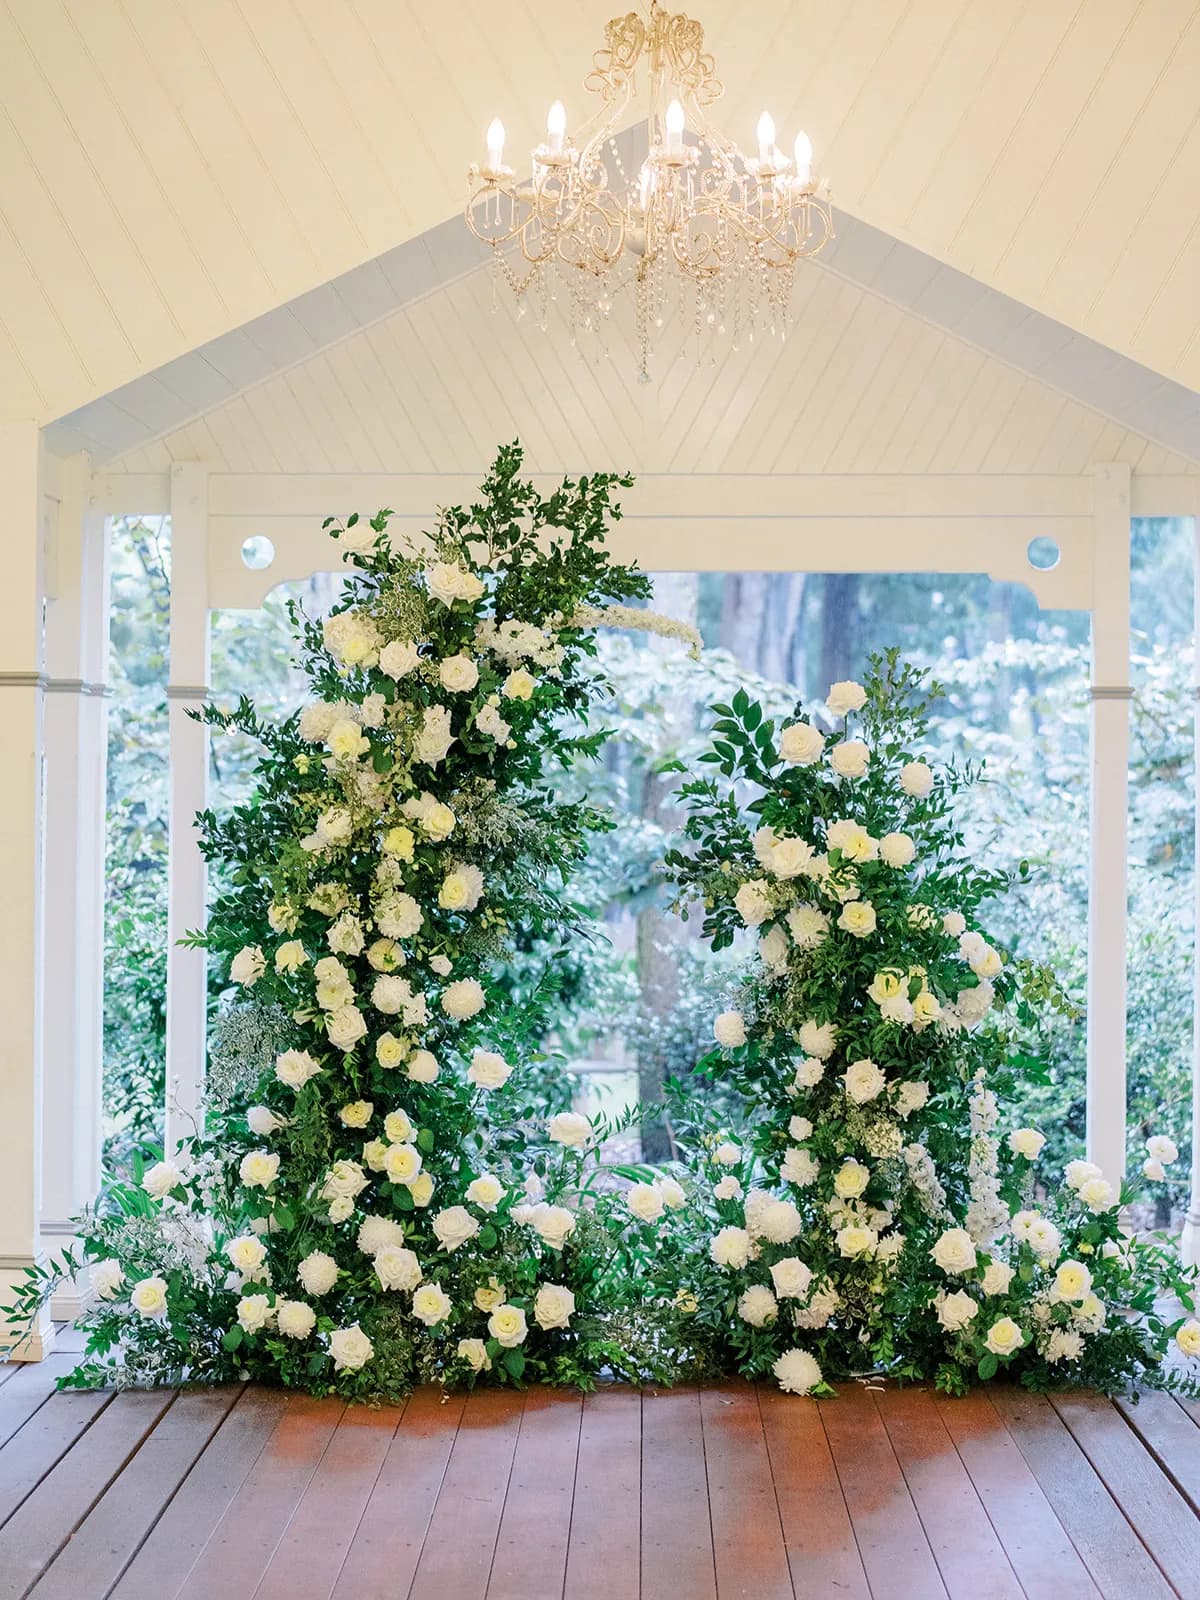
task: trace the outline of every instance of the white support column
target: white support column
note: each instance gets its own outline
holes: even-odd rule
[[[36,423],[0,424],[0,493],[11,532],[5,546],[5,580],[0,596],[0,693],[7,745],[6,780],[0,787],[0,834],[5,844],[4,907],[0,922],[0,967],[6,978],[4,1024],[0,1031],[0,1298],[23,1276],[23,1269],[43,1258],[38,1226],[41,1178],[44,795],[44,557],[49,509],[43,492],[41,440]],[[27,1337],[11,1351],[18,1360],[40,1360],[54,1345],[54,1327],[46,1307]]]
[[[202,705],[208,694],[209,650],[208,562],[208,502],[206,469],[197,463],[181,463],[171,469],[171,507],[170,681],[168,688],[170,727],[167,1031],[166,1069],[167,1083],[166,1144],[168,1151],[198,1127],[206,1061],[206,959],[203,951],[178,947],[183,933],[204,927],[206,911],[206,866],[199,849],[193,818],[207,803],[209,740],[207,728],[191,719],[186,712]]]
[[[1200,1265],[1200,864],[1194,869],[1195,922],[1193,1033],[1190,1201],[1182,1232],[1181,1255],[1185,1264]],[[1193,674],[1195,707],[1194,724],[1195,733],[1194,762],[1197,801],[1195,809],[1196,846],[1200,852],[1200,516],[1192,519],[1194,547],[1195,609]],[[1195,860],[1200,863],[1200,853]]]
[[[1129,683],[1130,617],[1130,473],[1127,464],[1107,464],[1094,470],[1094,592],[1092,617],[1091,754],[1088,980],[1087,993],[1087,1154],[1115,1184],[1122,1178],[1125,1165],[1126,1121],[1127,805],[1131,687]]]
[[[45,751],[47,775],[45,905],[46,946],[54,951],[55,980],[44,997],[44,1100],[55,1109],[44,1130],[41,1235],[49,1251],[70,1245],[75,1237],[72,1220],[96,1195],[100,1181],[102,1090],[105,842],[109,612],[109,545],[106,518],[93,493],[90,459],[82,453],[61,464],[57,527],[47,566]],[[87,1285],[67,1284],[55,1295],[51,1310],[56,1320],[74,1320],[87,1302]]]

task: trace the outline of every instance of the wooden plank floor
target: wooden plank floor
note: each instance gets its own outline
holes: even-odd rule
[[[1159,1395],[1119,1405],[1081,1393],[1046,1398],[1001,1388],[954,1402],[924,1390],[846,1385],[838,1399],[813,1402],[738,1383],[651,1393],[610,1386],[596,1393],[482,1391],[464,1399],[424,1389],[402,1406],[369,1409],[249,1387],[178,1393],[56,1394],[51,1387],[68,1356],[38,1366],[0,1367],[0,1600],[515,1600],[1050,1600],[1200,1600],[1200,1407]]]

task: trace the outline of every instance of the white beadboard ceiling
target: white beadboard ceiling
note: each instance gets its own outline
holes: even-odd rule
[[[532,144],[543,107],[561,93],[572,116],[584,113],[581,79],[616,0],[441,0],[62,0],[0,0],[0,415],[51,421],[248,324],[431,231],[454,209],[487,120],[499,111],[518,151]],[[1198,0],[754,0],[694,0],[728,89],[720,120],[746,141],[765,103],[786,137],[803,121],[842,206],[894,239],[1188,389],[1200,389],[1200,11]]]
[[[794,327],[784,343],[768,338],[699,366],[684,322],[673,322],[653,363],[654,383],[637,384],[629,317],[615,318],[611,361],[584,358],[559,324],[544,333],[515,317],[508,292],[494,293],[490,274],[458,219],[69,415],[46,430],[59,454],[82,449],[119,472],[162,472],[177,460],[196,460],[224,472],[474,472],[486,465],[498,440],[521,435],[534,471],[582,470],[599,459],[641,472],[1079,473],[1098,461],[1123,460],[1144,473],[1200,473],[1200,396],[856,220],[842,215],[836,246],[799,276]]]

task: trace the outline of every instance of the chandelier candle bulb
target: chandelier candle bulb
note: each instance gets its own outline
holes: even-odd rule
[[[796,136],[794,147],[795,175],[797,182],[805,185],[811,181],[811,166],[813,151],[811,140],[802,129]]]
[[[668,155],[678,155],[682,153],[683,145],[683,132],[685,124],[685,112],[679,100],[675,99],[670,102],[665,114],[666,148]]]
[[[487,165],[490,172],[500,172],[502,168],[505,131],[502,121],[494,117],[488,127],[486,136],[487,152]]]
[[[551,154],[556,156],[562,154],[566,121],[566,112],[563,104],[559,99],[552,104],[547,117],[548,147]]]
[[[775,123],[769,112],[764,110],[757,124],[757,135],[759,150],[759,162],[761,167],[770,170],[773,166],[775,139]]]

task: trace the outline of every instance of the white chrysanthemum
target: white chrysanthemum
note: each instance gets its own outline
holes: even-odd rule
[[[440,1002],[441,1008],[446,1015],[453,1020],[466,1020],[475,1015],[484,1008],[485,996],[481,983],[474,979],[462,979],[450,984],[442,994]]]
[[[740,1318],[752,1327],[760,1328],[774,1322],[778,1314],[778,1305],[775,1295],[765,1285],[752,1285],[743,1292],[737,1303],[737,1311]]]
[[[720,1267],[738,1270],[746,1266],[750,1258],[751,1246],[750,1236],[744,1228],[729,1226],[720,1230],[710,1241],[709,1252],[714,1263]]]
[[[747,1039],[745,1019],[742,1013],[736,1010],[727,1010],[718,1015],[714,1024],[714,1038],[719,1045],[726,1048],[737,1048],[745,1044]]]
[[[811,1019],[802,1023],[796,1038],[806,1056],[814,1058],[820,1062],[826,1061],[833,1052],[837,1037],[837,1030],[833,1022],[819,1023]]]
[[[785,1392],[803,1396],[811,1393],[823,1383],[821,1368],[815,1358],[808,1352],[793,1347],[781,1354],[774,1363],[772,1371],[781,1389]]]
[[[784,920],[794,943],[799,950],[810,950],[817,948],[827,937],[830,924],[828,916],[816,906],[804,904],[795,907],[786,914]]]

